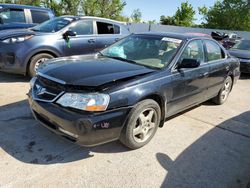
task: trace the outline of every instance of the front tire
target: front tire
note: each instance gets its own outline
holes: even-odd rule
[[[218,95],[214,98],[211,100],[216,104],[220,105],[224,103],[225,103],[231,91],[233,82],[231,77],[229,76],[228,76],[225,81],[222,88],[221,89]]]
[[[28,72],[29,76],[32,77],[33,77],[37,74],[37,70],[40,65],[45,61],[49,59],[55,58],[51,55],[46,53],[40,53],[42,54],[38,54],[32,57],[30,61]]]
[[[137,149],[144,146],[145,145],[152,139],[156,132],[159,126],[161,117],[161,110],[158,104],[158,103],[153,100],[149,99],[148,99],[138,103],[131,111],[126,124],[120,136],[120,141],[127,147],[131,149]]]

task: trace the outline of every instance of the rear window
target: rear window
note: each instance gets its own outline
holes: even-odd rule
[[[5,23],[26,23],[25,15],[23,10],[21,9],[9,9],[5,10],[4,9],[1,13],[0,11],[0,16],[2,19],[4,24]]]
[[[48,12],[44,11],[33,10],[29,10],[31,11],[31,15],[32,17],[33,23],[37,23],[39,24],[44,22],[50,19]]]
[[[97,30],[98,34],[120,34],[120,27],[117,25],[112,24],[103,22],[96,22],[97,24]]]

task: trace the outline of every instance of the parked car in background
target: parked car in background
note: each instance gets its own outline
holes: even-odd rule
[[[12,4],[0,4],[0,30],[12,29],[23,28],[29,28],[46,21],[55,17],[53,11],[49,9],[40,7],[22,5]]]
[[[61,58],[47,61],[38,69],[38,75],[31,80],[31,89],[29,93],[29,102],[35,118],[51,130],[81,145],[91,146],[119,139],[126,146],[133,149],[140,148],[149,142],[155,134],[158,127],[162,127],[166,118],[212,98],[216,104],[222,104],[226,101],[233,86],[240,74],[238,60],[228,55],[228,53],[221,45],[211,38],[177,34],[145,33],[147,34],[133,34],[103,50],[99,54]]]
[[[237,57],[239,59],[240,63],[240,71],[244,73],[249,73],[250,75],[250,40],[239,40],[229,51],[229,53],[233,56]]]
[[[124,23],[102,18],[91,17],[63,16],[45,22],[33,28],[24,30],[10,30],[7,32],[0,32],[0,70],[6,72],[17,73],[27,75],[34,76],[39,65],[48,59],[64,56],[76,55],[94,53],[122,38],[128,35],[129,31]]]

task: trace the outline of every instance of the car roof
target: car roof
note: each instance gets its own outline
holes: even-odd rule
[[[76,20],[83,19],[87,19],[100,20],[109,22],[113,22],[114,23],[126,25],[126,22],[122,22],[106,18],[99,17],[89,16],[79,16],[67,15],[63,15],[65,16],[60,16],[63,17],[74,18]]]
[[[42,10],[51,11],[51,9],[37,6],[24,5],[16,4],[0,4],[0,11],[2,7],[3,8],[10,8],[25,9],[29,9],[38,10]]]
[[[146,32],[142,33],[134,33],[137,34],[141,35],[156,36],[167,37],[180,39],[183,40],[188,40],[196,38],[199,39],[208,39],[212,40],[211,39],[210,37],[202,36],[193,35],[187,34],[176,33],[168,32]]]

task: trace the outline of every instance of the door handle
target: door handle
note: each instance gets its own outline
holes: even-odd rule
[[[203,78],[208,76],[210,74],[207,72],[200,74],[199,78]]]
[[[95,43],[95,39],[89,39],[88,42],[91,43]]]
[[[120,38],[116,38],[115,41],[116,42],[120,40]]]

